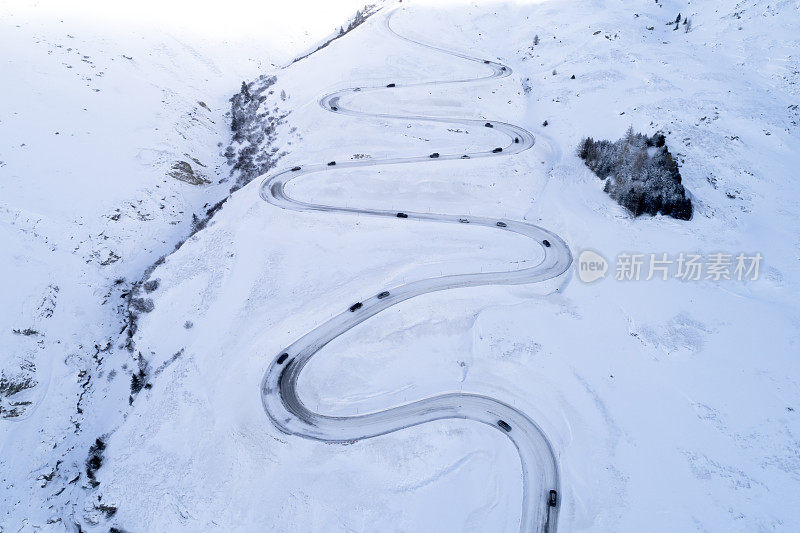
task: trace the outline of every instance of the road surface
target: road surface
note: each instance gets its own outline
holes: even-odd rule
[[[443,276],[420,280],[393,287],[380,288],[356,310],[350,311],[346,305],[342,312],[303,336],[275,356],[262,378],[261,393],[264,408],[271,421],[284,433],[325,442],[351,442],[390,433],[421,424],[444,419],[465,419],[486,424],[504,433],[516,446],[521,460],[523,500],[520,516],[520,531],[556,531],[560,502],[559,467],[553,447],[540,427],[523,412],[499,400],[487,396],[467,393],[445,393],[377,412],[355,416],[330,416],[312,411],[300,400],[296,387],[301,372],[310,359],[330,341],[387,308],[419,295],[460,287],[535,283],[558,277],[569,268],[572,258],[569,248],[559,236],[539,226],[513,220],[406,211],[402,219],[393,211],[316,204],[293,199],[286,194],[286,183],[309,173],[339,171],[347,168],[404,164],[426,161],[433,165],[441,161],[463,159],[466,166],[470,159],[482,157],[503,157],[529,149],[535,142],[534,136],[521,127],[497,121],[489,121],[497,135],[508,138],[501,152],[493,152],[495,145],[478,152],[441,154],[435,159],[424,153],[418,156],[338,162],[334,167],[323,163],[287,169],[264,177],[259,194],[266,201],[281,208],[299,211],[321,211],[391,217],[403,225],[412,220],[485,226],[522,235],[540,243],[544,252],[543,259],[537,265],[517,270]],[[331,112],[367,118],[455,124],[470,127],[485,127],[485,120],[367,113],[342,107],[341,98],[346,94],[396,90],[400,87],[470,83],[511,75],[511,69],[497,62],[469,56],[410,39],[396,33],[390,23],[394,10],[385,17],[385,27],[393,36],[440,53],[484,65],[491,72],[484,77],[376,87],[354,87],[327,94],[320,99],[320,105]],[[555,507],[548,504],[550,490],[558,491],[559,496]],[[502,420],[511,427],[508,431],[497,424]]]

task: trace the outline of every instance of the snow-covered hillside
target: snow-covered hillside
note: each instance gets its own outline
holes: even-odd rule
[[[0,195],[4,309],[0,317],[1,360],[27,388],[3,401],[0,531],[41,527],[173,531],[517,531],[522,499],[518,455],[502,433],[467,421],[439,421],[341,447],[284,435],[269,422],[258,394],[262,374],[279,351],[335,314],[387,287],[435,276],[517,268],[540,261],[541,250],[522,238],[481,227],[282,210],[261,200],[258,179],[234,193],[208,224],[148,274],[153,311],[141,314],[128,351],[118,311],[132,282],[191,232],[192,214],[202,217],[233,185],[223,154],[230,140],[227,99],[243,80],[277,73],[267,111],[288,115],[275,132],[281,167],[491,149],[501,138],[490,128],[347,116],[319,108],[319,97],[346,87],[483,77],[486,68],[398,39],[385,29],[388,5],[361,26],[301,61],[276,69],[318,42],[356,10],[356,4],[294,48],[268,39],[222,48],[217,40],[168,38],[162,31],[118,34],[74,22],[46,22],[11,12],[1,18],[6,96],[0,105]],[[425,115],[504,121],[534,132],[534,148],[508,157],[341,170],[305,176],[288,187],[292,197],[328,205],[483,216],[530,221],[562,236],[574,254],[592,249],[613,263],[607,279],[587,285],[570,273],[541,285],[458,289],[421,296],[393,306],[327,345],[304,370],[298,386],[304,403],[320,413],[343,416],[373,412],[443,392],[474,392],[500,399],[536,420],[554,446],[561,472],[560,531],[794,531],[800,528],[800,361],[800,230],[796,168],[800,167],[800,9],[795,2],[547,1],[526,3],[403,2],[391,20],[394,30],[413,39],[510,65],[513,75],[475,83],[403,88],[355,95],[342,103],[372,113]],[[630,216],[602,191],[602,184],[574,153],[582,137],[617,140],[630,125],[646,134],[663,131],[696,209],[692,221]],[[762,254],[758,281],[718,280],[615,280],[613,262],[619,253],[677,254]],[[206,179],[175,180],[169,174],[181,160]]]
[[[86,479],[68,483],[84,471],[89,445],[117,422],[104,416],[102,398],[93,397],[98,384],[115,378],[105,362],[125,363],[125,350],[119,351],[120,331],[126,323],[126,295],[151,265],[189,235],[211,206],[227,196],[233,182],[224,153],[230,140],[229,99],[243,80],[276,70],[334,34],[362,4],[358,2],[309,3],[269,8],[259,3],[239,3],[253,18],[237,16],[230,5],[223,9],[186,2],[148,2],[112,7],[106,2],[84,2],[77,5],[47,2],[4,2],[0,7],[0,77],[3,89],[0,106],[0,284],[3,305],[0,314],[0,531],[40,526],[51,520],[63,528],[80,519],[84,509],[70,510],[84,498]],[[285,150],[292,138],[287,129],[278,148]],[[105,405],[112,412],[123,412],[126,405]],[[288,95],[279,114],[288,113]],[[130,375],[118,375],[117,380],[130,381]]]

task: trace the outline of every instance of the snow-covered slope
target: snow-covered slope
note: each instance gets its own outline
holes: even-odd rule
[[[303,178],[290,193],[322,203],[402,210],[476,214],[531,221],[562,235],[575,253],[592,248],[612,261],[620,253],[760,252],[765,258],[758,281],[614,281],[584,284],[572,276],[546,286],[472,288],[422,296],[389,309],[326,346],[304,371],[299,384],[304,402],[320,412],[343,416],[375,411],[445,391],[467,391],[496,396],[539,422],[556,448],[561,467],[561,531],[794,531],[800,528],[799,371],[798,253],[798,60],[800,16],[795,2],[570,2],[451,4],[405,3],[392,22],[398,33],[477,56],[499,58],[515,70],[511,77],[468,85],[378,92],[357,101],[371,111],[504,120],[535,132],[536,147],[509,158],[324,173]],[[261,201],[256,181],[236,192],[211,221],[152,273],[154,310],[140,318],[133,359],[122,350],[99,353],[102,378],[92,382],[91,418],[87,435],[54,478],[80,471],[80,479],[47,492],[26,487],[50,483],[54,423],[76,409],[49,392],[35,413],[48,439],[7,432],[3,474],[8,525],[70,519],[131,530],[418,531],[514,531],[521,502],[518,458],[500,432],[466,422],[443,421],[340,447],[285,436],[268,423],[259,398],[259,380],[275,353],[350,304],[389,286],[424,277],[509,267],[537,258],[525,241],[481,228],[284,211]],[[291,112],[280,139],[298,138],[280,165],[491,148],[498,139],[487,128],[457,129],[408,121],[367,121],[326,112],[317,105],[319,96],[343,87],[484,75],[480,68],[396,39],[386,32],[380,13],[340,40],[280,72],[273,90],[291,95]],[[692,221],[630,217],[602,192],[602,184],[573,153],[581,137],[618,139],[630,125],[646,133],[664,130],[696,209]],[[29,300],[26,322],[10,314],[8,328],[64,327],[64,334],[10,336],[59,359],[49,382],[73,380],[79,394],[80,366],[62,366],[60,359],[87,351],[58,344],[79,323],[45,318],[52,301],[75,288],[46,289],[52,262],[41,262],[41,297]],[[26,234],[8,231],[9,249],[49,245],[42,221]],[[82,466],[94,437],[103,437],[102,464],[89,484]],[[203,145],[183,149],[199,159],[219,155],[211,128]],[[145,366],[148,385],[127,405],[137,364]],[[120,244],[146,247],[142,229],[119,235]],[[37,461],[23,460],[14,448],[35,445]],[[41,194],[72,195],[45,182]],[[678,12],[693,22],[673,31]],[[26,258],[15,269],[34,272]],[[85,258],[64,246],[63,256]]]
[[[126,294],[158,258],[173,251],[214,203],[227,196],[232,183],[223,152],[230,139],[229,99],[243,80],[267,73],[312,48],[348,19],[361,4],[356,2],[294,4],[273,9],[256,2],[214,8],[190,2],[147,2],[115,7],[105,2],[84,2],[77,5],[42,1],[38,2],[4,2],[0,7],[0,77],[3,89],[0,110],[0,289],[3,305],[0,314],[0,531],[39,526],[53,519],[59,529],[71,524],[76,497],[83,499],[86,483],[84,463],[90,443],[117,421],[105,418],[93,396],[96,385],[114,377],[103,363],[109,359],[123,364],[131,356],[116,347],[125,321]],[[282,114],[288,112],[290,96],[284,97]],[[115,413],[124,409],[125,404],[107,406]],[[236,11],[249,12],[253,17],[241,17]],[[289,133],[280,142],[291,142]],[[85,477],[69,484],[80,473]]]

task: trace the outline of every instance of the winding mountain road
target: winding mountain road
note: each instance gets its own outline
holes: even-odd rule
[[[402,164],[424,161],[434,164],[441,161],[460,159],[469,164],[468,159],[482,157],[501,157],[527,150],[534,145],[535,137],[520,126],[490,120],[495,132],[508,137],[508,143],[500,153],[489,149],[478,152],[417,156],[342,162],[332,166],[325,164],[308,165],[282,171],[265,177],[260,187],[261,198],[283,209],[360,214],[395,218],[398,224],[406,224],[412,220],[485,226],[526,236],[543,246],[543,258],[537,265],[517,270],[443,276],[420,280],[381,290],[353,310],[347,309],[306,334],[276,355],[265,372],[261,384],[261,395],[264,408],[271,421],[285,433],[326,442],[347,442],[370,438],[429,422],[445,419],[466,419],[487,424],[506,434],[518,450],[522,466],[523,498],[520,520],[520,531],[556,531],[560,497],[552,503],[550,490],[560,495],[558,462],[552,446],[542,429],[523,412],[501,401],[487,396],[467,393],[445,393],[377,412],[355,416],[330,416],[312,411],[300,400],[296,387],[299,376],[310,359],[330,341],[387,308],[419,295],[454,288],[498,284],[529,284],[554,278],[565,272],[573,261],[570,250],[561,238],[546,229],[519,221],[457,215],[405,212],[406,217],[398,217],[398,212],[310,203],[290,198],[285,191],[287,183],[309,173],[333,171],[356,167]],[[382,87],[353,87],[322,96],[319,104],[332,112],[367,118],[457,124],[470,127],[484,127],[485,120],[369,113],[345,108],[341,103],[342,95],[362,92],[397,89]],[[417,45],[467,61],[484,64],[492,73],[480,78],[426,82],[396,86],[401,87],[467,83],[508,76],[512,70],[499,63],[471,57],[407,38],[394,32],[389,24],[395,9],[385,17],[386,28],[394,36]]]

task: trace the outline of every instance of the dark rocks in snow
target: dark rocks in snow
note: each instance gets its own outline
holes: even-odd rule
[[[98,437],[95,441],[95,443],[91,445],[85,465],[86,469],[86,473],[90,484],[94,487],[99,485],[95,478],[95,474],[102,466],[104,457],[105,443],[102,437]]]
[[[139,313],[148,313],[154,310],[154,303],[152,299],[148,298],[132,298],[130,302],[129,309],[130,309]]]
[[[14,356],[12,351],[11,359],[7,360],[5,368],[0,368],[0,420],[7,419],[13,419],[24,415],[27,410],[32,406],[32,399],[28,392],[36,387],[39,383],[35,380],[37,369],[32,355],[22,356]]]
[[[36,330],[31,328],[26,328],[24,329],[12,329],[12,333],[17,334],[15,335],[30,336],[36,336],[40,335],[39,331]]]
[[[118,509],[116,506],[114,506],[103,504],[95,505],[95,509],[99,511],[104,515],[106,519],[113,517],[117,513]]]
[[[12,377],[8,377],[0,372],[0,396],[10,397],[22,391],[35,387],[38,383],[36,381],[27,377],[20,377],[16,378]]]
[[[195,170],[188,161],[175,161],[168,173],[169,176],[180,181],[194,185],[202,185],[211,183],[199,170]]]
[[[623,138],[615,142],[604,140],[596,141],[589,137],[583,140],[579,146],[578,155],[599,178],[607,180],[603,190],[635,216],[646,214],[655,215],[659,213],[681,220],[689,220],[693,213],[693,207],[681,182],[681,177],[677,163],[667,148],[664,135],[657,133],[650,137],[637,133],[631,127]]]
[[[154,279],[148,281],[143,284],[144,290],[148,293],[150,293],[156,290],[157,290],[160,285],[160,279]]]

